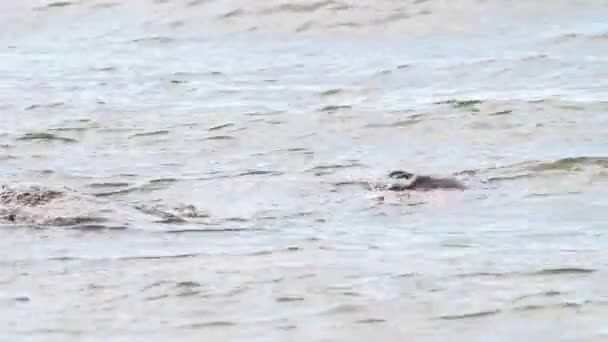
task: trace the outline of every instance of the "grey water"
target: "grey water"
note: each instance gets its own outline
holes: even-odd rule
[[[0,3],[0,184],[19,187],[34,185],[66,192],[64,199],[25,211],[21,224],[4,220],[0,227],[0,338],[4,341],[368,341],[375,338],[384,341],[600,341],[608,338],[604,317],[608,314],[608,239],[608,46],[607,1],[388,1],[280,1],[208,0],[56,1],[30,0]],[[378,193],[357,185],[360,180],[378,180],[394,169],[459,177],[470,187],[465,191],[439,191],[409,194]]]

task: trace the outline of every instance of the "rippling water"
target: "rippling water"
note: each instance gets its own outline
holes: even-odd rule
[[[419,340],[423,341],[602,340],[608,337],[603,318],[608,312],[606,235],[608,160],[608,34],[606,1],[331,1],[226,0],[26,1],[0,4],[0,175],[3,184],[15,187],[40,186],[65,193],[61,199],[21,213],[20,221],[1,224],[0,295],[2,340],[71,341],[162,341],[167,340],[318,341]],[[378,180],[397,167],[430,174],[456,175],[468,184],[468,191],[414,194],[376,193],[358,185],[361,180]]]

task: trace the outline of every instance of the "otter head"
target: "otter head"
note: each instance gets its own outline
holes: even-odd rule
[[[404,171],[400,170],[396,170],[389,173],[388,177],[390,178],[399,179],[410,179],[414,177],[414,174]]]
[[[389,190],[397,191],[401,191],[411,189],[413,189],[418,178],[418,176],[412,173],[401,170],[397,170],[389,173],[388,177],[399,180],[398,183],[392,184],[389,188]]]

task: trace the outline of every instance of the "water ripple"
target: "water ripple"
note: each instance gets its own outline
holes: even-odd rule
[[[59,136],[51,133],[39,132],[35,133],[28,133],[16,139],[16,140],[21,141],[28,141],[49,142],[56,141],[68,143],[74,143],[78,141],[76,139]]]
[[[488,311],[484,311],[469,313],[451,315],[447,315],[439,316],[439,319],[444,320],[457,320],[468,319],[481,318],[489,316],[497,315],[502,311],[500,310],[490,310]]]

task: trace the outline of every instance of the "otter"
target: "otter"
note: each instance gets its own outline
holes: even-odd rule
[[[465,190],[466,186],[458,180],[451,178],[446,178],[423,175],[418,175],[402,170],[396,170],[388,174],[389,178],[401,180],[406,180],[402,183],[396,183],[389,186],[387,190],[395,191],[416,190],[425,191],[442,189],[459,190]]]

